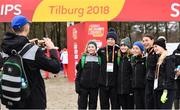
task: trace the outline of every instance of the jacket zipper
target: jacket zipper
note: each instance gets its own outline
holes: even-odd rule
[[[108,85],[108,72],[106,70],[106,88]],[[106,68],[107,68],[107,67],[106,66]]]
[[[91,67],[90,76],[90,82],[94,80],[92,80],[92,76],[93,72],[92,74],[93,67],[93,63],[91,63]]]
[[[135,85],[134,85],[136,88],[136,84],[137,80],[136,82],[137,77],[136,72],[137,69],[136,68],[137,64],[136,66],[137,62],[136,61],[135,68]]]
[[[124,57],[122,58],[121,69],[121,91],[122,93],[123,85],[123,67],[124,61]]]

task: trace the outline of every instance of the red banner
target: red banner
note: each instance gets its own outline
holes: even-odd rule
[[[27,17],[30,21],[36,22],[40,22],[71,21],[180,21],[180,1],[178,0],[99,0],[93,0],[95,1],[89,0],[0,0],[0,22],[9,22],[12,18],[13,16],[18,15],[23,15]]]
[[[114,20],[115,21],[180,21],[180,0],[125,0],[125,2],[124,6],[122,10],[119,14]]]
[[[69,52],[68,57],[69,60],[68,65],[68,78],[70,82],[74,81],[75,79],[75,75],[76,71],[75,67],[81,57],[81,56],[85,49],[86,45],[89,40],[95,40],[97,44],[98,48],[99,48],[105,45],[107,30],[107,22],[88,22],[84,23],[80,23],[73,26],[68,27],[67,30],[67,38],[68,54]]]
[[[41,1],[42,0],[0,0],[0,22],[10,22],[13,16],[14,17],[16,15],[22,15],[26,16],[31,22],[34,13],[37,7]]]

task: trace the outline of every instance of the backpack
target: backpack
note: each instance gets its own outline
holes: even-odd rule
[[[81,60],[81,67],[83,70],[85,63],[86,59],[86,55],[84,54],[83,53]],[[99,55],[98,58],[98,64],[101,65],[101,59]]]
[[[16,105],[17,104],[22,100],[24,100],[29,96],[30,92],[30,90],[26,74],[24,69],[22,57],[33,45],[28,43],[23,47],[21,51],[17,52],[16,50],[12,50],[11,53],[12,53],[6,60],[3,64],[1,71],[0,80],[0,95],[2,104],[6,105],[7,107],[11,107]]]

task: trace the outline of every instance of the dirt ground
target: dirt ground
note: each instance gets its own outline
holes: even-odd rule
[[[47,96],[47,109],[77,109],[77,99],[78,95],[75,93],[74,88],[74,83],[69,83],[67,78],[64,78],[61,73],[59,76],[55,78],[53,76],[51,79],[47,80],[45,80]]]

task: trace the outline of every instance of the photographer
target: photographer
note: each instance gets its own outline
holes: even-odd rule
[[[8,105],[7,108],[12,109],[45,109],[47,101],[46,97],[45,84],[40,72],[40,69],[54,73],[58,73],[60,70],[60,65],[58,60],[57,55],[56,49],[52,41],[48,38],[44,38],[45,46],[46,44],[47,49],[50,49],[50,58],[47,58],[44,53],[44,52],[41,48],[36,45],[35,45],[26,52],[25,56],[22,56],[23,60],[23,63],[26,74],[29,84],[29,86],[31,89],[30,93],[25,100],[20,100],[20,102],[16,103],[17,104],[10,107]],[[13,17],[11,24],[12,29],[14,33],[8,32],[4,35],[2,44],[1,45],[2,51],[10,56],[12,52],[12,50],[16,50],[18,53],[26,44],[30,43],[27,37],[30,31],[30,26],[29,22],[26,17],[20,15]]]

